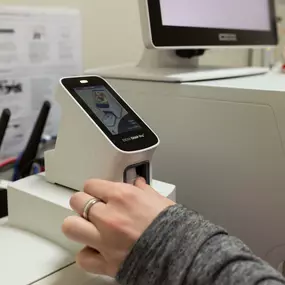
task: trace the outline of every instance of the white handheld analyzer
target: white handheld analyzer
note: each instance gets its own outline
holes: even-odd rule
[[[45,157],[46,169],[46,179],[50,182],[58,184],[81,191],[86,180],[96,178],[119,182],[133,183],[138,176],[143,176],[150,185],[152,180],[151,160],[154,152],[159,143],[158,137],[110,85],[107,81],[100,77],[95,76],[62,78],[60,82],[61,89],[56,98],[62,108],[62,116],[55,149],[46,153]]]

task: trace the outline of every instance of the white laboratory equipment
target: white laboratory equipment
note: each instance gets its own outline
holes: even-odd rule
[[[153,56],[146,68],[141,65],[101,68],[85,70],[87,75],[96,73],[105,77],[141,115],[156,131],[162,142],[153,160],[154,175],[164,181],[172,181],[177,187],[177,201],[201,213],[213,222],[223,226],[232,234],[242,239],[259,256],[277,268],[285,259],[285,231],[283,219],[285,211],[285,76],[274,71],[246,73],[250,70],[245,68],[243,76],[230,69],[223,75],[214,69],[213,78],[220,80],[208,80],[212,77],[200,76],[199,70],[189,68],[189,61],[176,55],[177,49],[180,53],[185,49],[231,47],[245,48],[247,46],[257,47],[274,46],[277,40],[273,2],[265,0],[257,3],[244,1],[238,3],[239,7],[229,6],[211,10],[211,16],[207,14],[196,0],[191,9],[182,9],[184,1],[153,0],[138,0],[140,4],[143,36],[146,52]],[[236,8],[247,12],[246,18],[251,19],[251,23],[235,18]],[[163,54],[171,55],[172,59],[168,57],[168,70],[165,69],[165,58]],[[215,27],[215,17],[219,17],[222,27]],[[253,9],[243,9],[244,5],[255,5]],[[178,14],[179,9],[171,9],[172,4],[180,8],[180,18]],[[231,12],[234,17],[225,17]],[[259,11],[253,16],[252,10]],[[209,1],[208,5],[218,5]],[[228,28],[226,34],[222,28]]]
[[[99,178],[113,181],[130,183],[139,176],[144,177],[149,185],[152,181],[151,172],[151,163],[153,154],[160,142],[156,135],[105,80],[97,76],[88,77],[71,77],[61,79],[61,89],[57,94],[57,100],[63,109],[56,146],[54,150],[45,153],[45,160],[47,168],[46,177],[49,182],[59,184],[73,189],[82,190],[86,180],[93,178]],[[85,146],[81,150],[78,146]],[[69,174],[76,172],[76,176]]]
[[[111,83],[139,113],[156,131],[161,140],[160,146],[157,150],[153,162],[154,176],[163,181],[170,181],[177,186],[177,201],[201,213],[213,222],[224,226],[232,235],[236,235],[252,248],[255,253],[269,262],[275,267],[285,259],[285,229],[282,224],[285,210],[285,75],[278,73],[243,78],[181,84],[175,83],[150,82],[135,80],[109,79]]]
[[[75,263],[75,253],[84,247],[83,245],[75,243],[67,239],[61,231],[61,226],[65,218],[75,214],[69,206],[69,200],[74,193],[83,189],[83,179],[93,178],[100,178],[129,183],[134,179],[132,175],[145,177],[154,189],[166,197],[175,200],[175,186],[152,179],[151,157],[160,140],[144,122],[106,81],[98,77],[78,77],[74,78],[64,78],[61,82],[61,86],[66,92],[58,92],[58,98],[62,108],[61,126],[58,134],[59,138],[54,151],[47,153],[46,173],[31,176],[8,185],[8,201],[9,215],[8,219],[1,222],[0,229],[0,263],[1,269],[0,284],[26,285],[30,284],[41,285],[99,285],[115,284],[114,279],[88,274],[80,270]],[[116,120],[109,124],[110,120],[101,116],[102,110],[116,114]],[[96,164],[107,167],[102,172]],[[79,162],[86,159],[86,168]],[[71,91],[65,86],[70,86],[76,89]],[[67,166],[62,164],[62,159],[66,160]],[[80,165],[84,171],[79,170],[76,164]],[[58,172],[56,176],[53,171],[53,167]],[[71,161],[68,156],[74,154]],[[57,168],[57,163],[64,168]],[[74,177],[70,181],[68,175]],[[80,157],[75,155],[80,152]],[[76,144],[72,143],[74,139]]]

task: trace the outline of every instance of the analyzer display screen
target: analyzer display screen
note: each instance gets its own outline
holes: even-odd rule
[[[87,87],[74,88],[75,91],[80,97],[88,106],[98,118],[108,129],[112,135],[116,135],[128,132],[140,130],[142,128],[137,121],[133,118],[132,114],[128,113],[124,107],[115,99],[105,86],[85,86]]]

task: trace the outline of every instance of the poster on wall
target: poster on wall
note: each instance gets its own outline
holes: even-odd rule
[[[53,98],[58,87],[58,82],[61,77],[82,74],[83,70],[82,57],[82,36],[80,12],[75,9],[61,8],[46,8],[7,6],[0,6],[0,114],[5,107],[10,109],[12,115],[0,154],[0,159],[16,155],[23,149],[31,132],[37,116],[45,100],[51,101],[52,107],[45,131],[46,135],[56,135],[60,114],[60,108]]]

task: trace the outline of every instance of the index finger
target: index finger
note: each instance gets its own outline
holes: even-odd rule
[[[112,182],[103,180],[95,179],[91,179],[86,182],[84,188],[84,192],[90,195],[91,196],[101,200],[106,203],[107,203],[112,195],[116,190],[115,191],[116,187],[117,187],[115,182]]]

